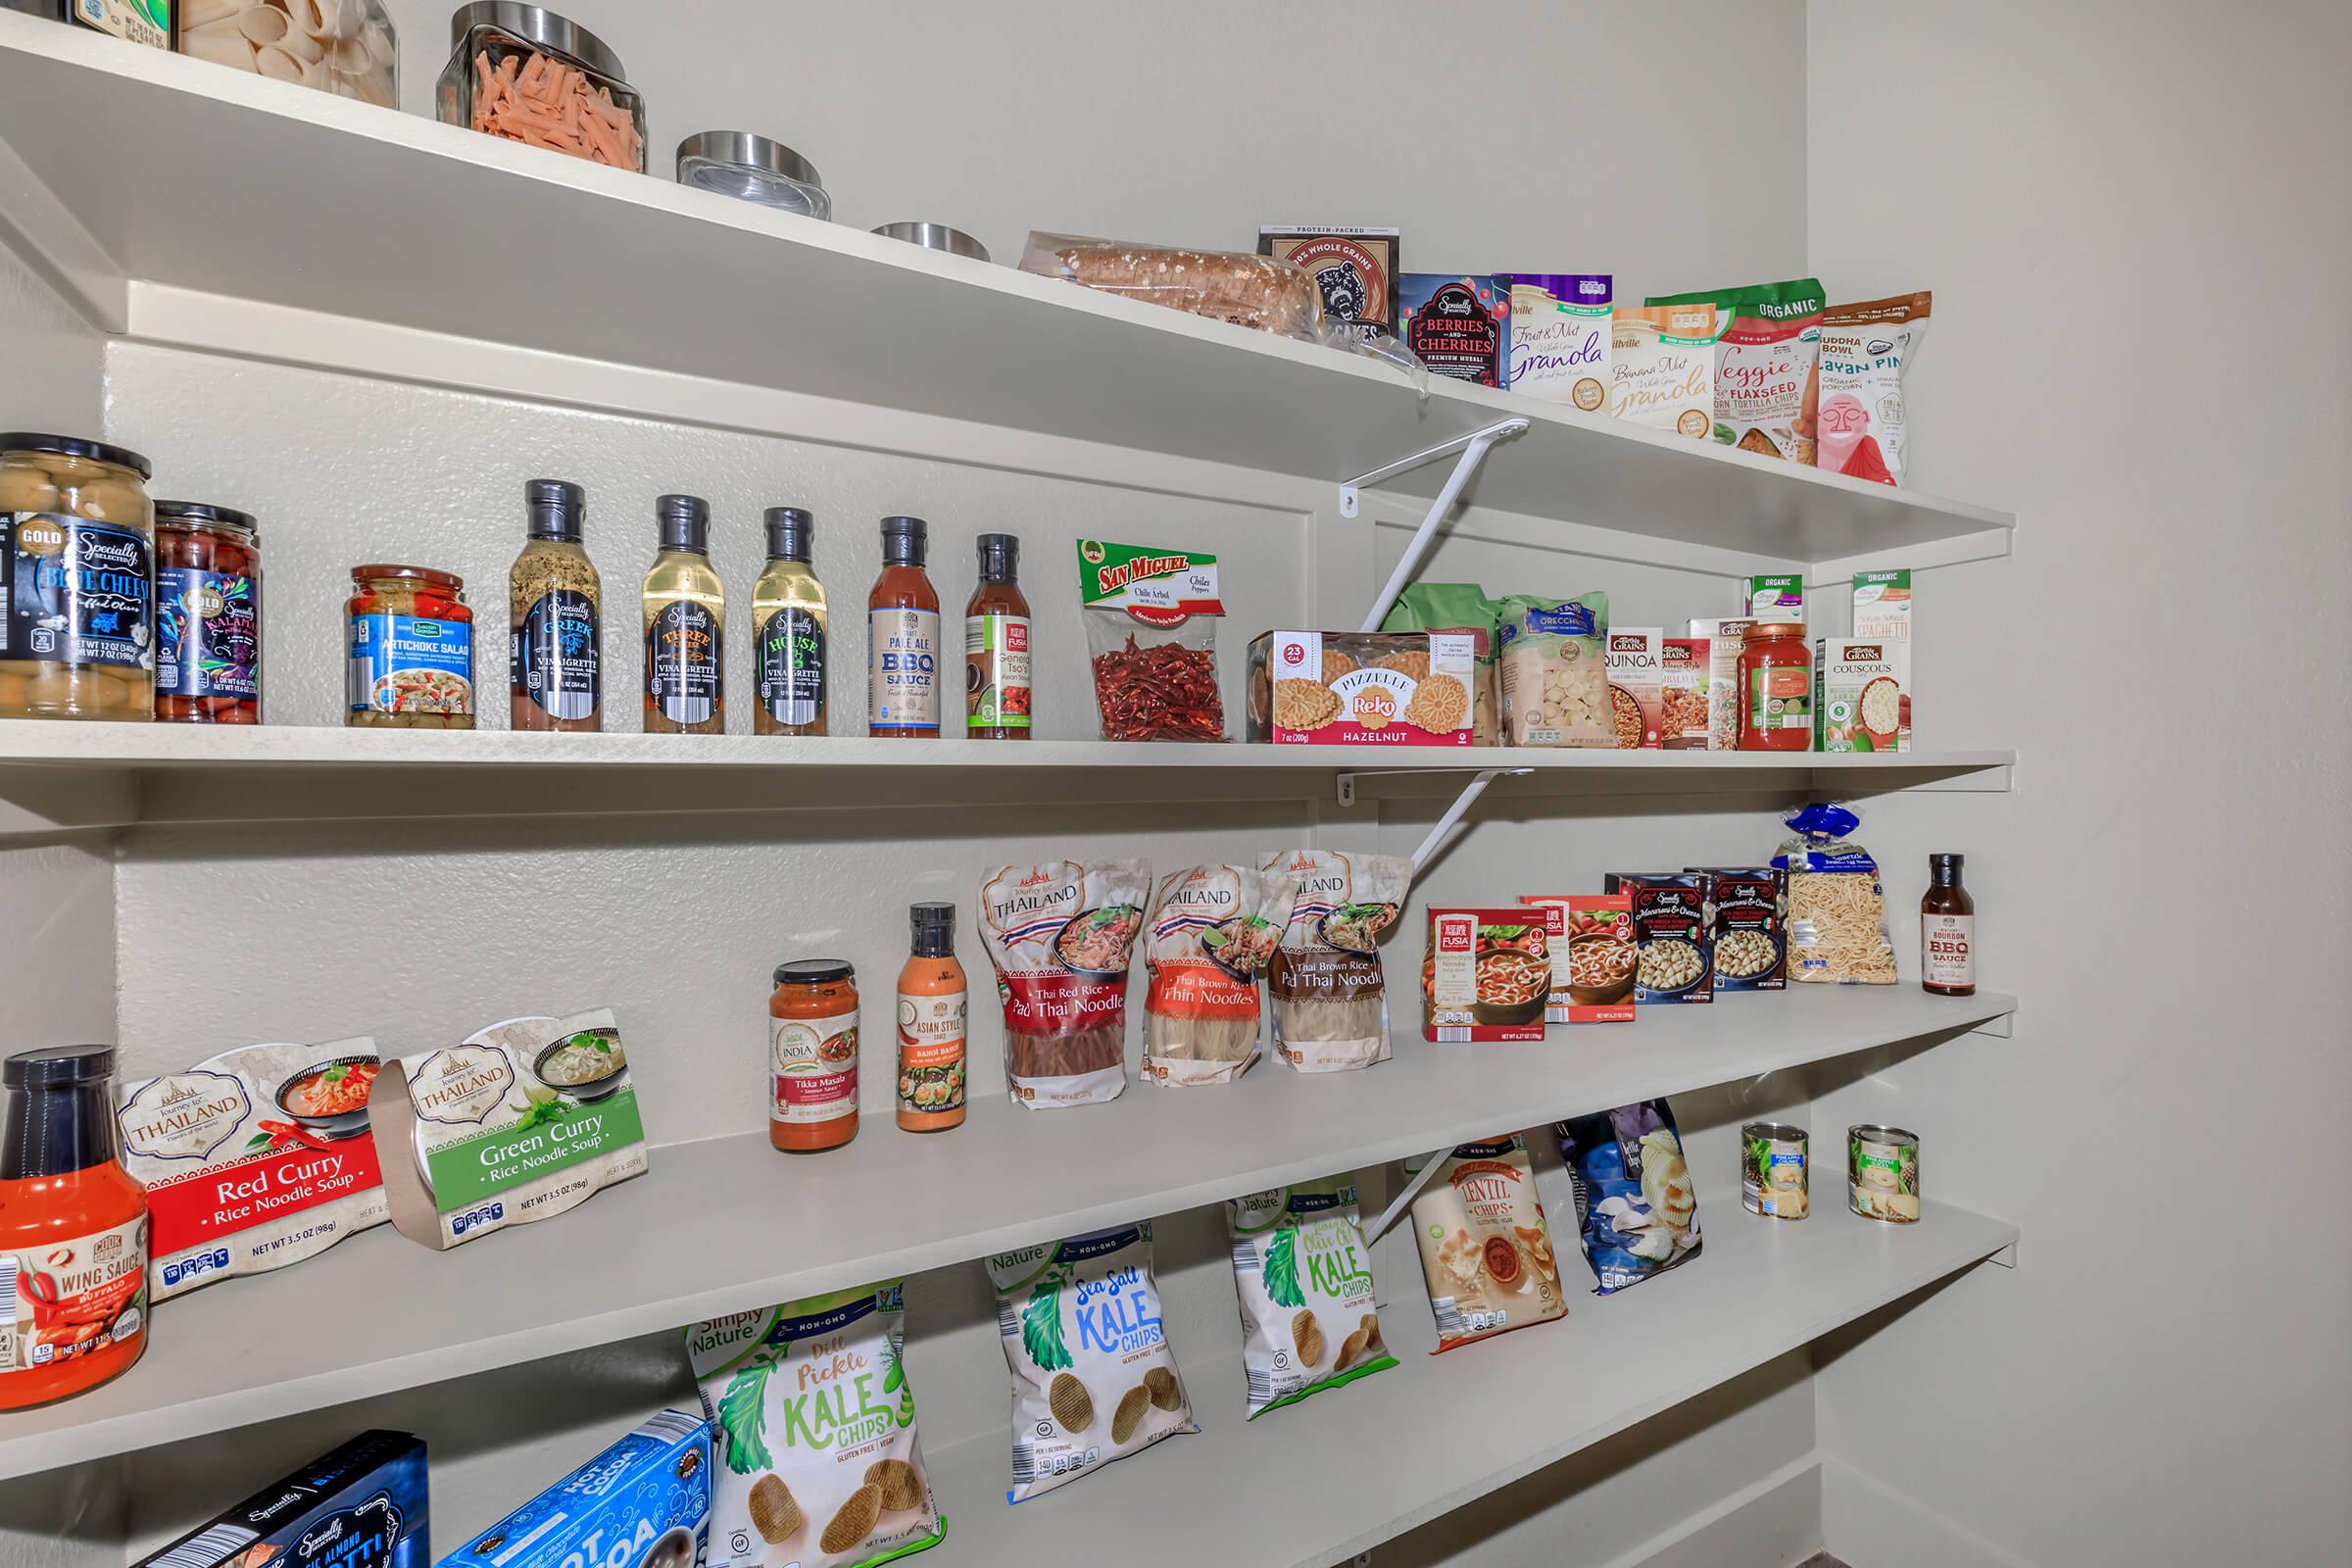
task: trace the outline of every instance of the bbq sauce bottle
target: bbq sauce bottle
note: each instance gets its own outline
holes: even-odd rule
[[[1933,994],[1955,997],[1970,997],[1977,991],[1973,948],[1973,899],[1962,884],[1963,856],[1958,854],[1931,854],[1932,884],[1921,904],[1921,972],[1923,989]]]
[[[884,564],[868,599],[868,685],[869,734],[878,737],[937,739],[940,727],[939,652],[940,614],[938,597],[925,572],[927,524],[915,516],[891,516],[881,520]]]

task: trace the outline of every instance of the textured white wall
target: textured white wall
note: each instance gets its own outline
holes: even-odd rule
[[[1969,852],[1987,980],[2024,996],[2016,1039],[1904,1062],[1879,1087],[1917,1116],[1927,1188],[2023,1223],[2022,1268],[1974,1272],[1825,1367],[1818,1379],[1823,1447],[1927,1512],[1828,1541],[1857,1568],[1992,1559],[1936,1537],[1937,1517],[2030,1563],[2339,1562],[2352,1520],[2344,1480],[2348,1413],[2347,1077],[2333,948],[2347,925],[2343,651],[2348,586],[2346,316],[2329,305],[2352,234],[2341,154],[2352,138],[2341,80],[2352,60],[2352,13],[2337,3],[2269,5],[2227,14],[2187,4],[1904,8],[1816,0],[1810,19],[1811,258],[1836,299],[1934,285],[1937,318],[1921,358],[1914,413],[1921,487],[2017,507],[2016,559],[1940,574],[1918,613],[1978,650],[1955,695],[1984,709],[2025,756],[2015,796],[1909,798],[1871,812],[1865,841],[1897,867],[1896,897],[1916,900],[1929,849]]]
[[[102,421],[102,336],[6,246],[0,244],[0,344],[4,344],[6,373],[0,376],[0,429],[96,437]]]

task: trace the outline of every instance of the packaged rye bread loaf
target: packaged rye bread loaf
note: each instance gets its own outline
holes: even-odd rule
[[[1088,861],[1065,860],[995,867],[984,875],[979,892],[979,924],[1004,999],[1007,1086],[1014,1102],[1034,1109],[1109,1102],[1123,1092],[1126,990],[1131,957],[1152,888],[1148,860]]]

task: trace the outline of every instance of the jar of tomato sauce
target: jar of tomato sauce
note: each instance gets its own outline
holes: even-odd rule
[[[347,603],[349,633],[349,726],[470,729],[474,727],[472,612],[465,600],[463,578],[453,573],[410,565],[379,564],[352,567],[353,592]]]
[[[6,1090],[5,1123],[0,1128],[0,1302],[13,1303],[12,1333],[0,1338],[0,1410],[41,1404],[85,1391],[129,1369],[146,1348],[148,1212],[144,1187],[121,1165],[114,1102],[114,1050],[86,1044],[18,1053],[0,1063],[0,1083]]]
[[[260,723],[262,664],[261,559],[255,518],[240,511],[199,503],[160,500],[154,503],[157,613],[155,713],[157,720],[249,725]]]
[[[1802,622],[1760,622],[1746,629],[1738,668],[1740,696],[1738,748],[1744,751],[1804,752],[1812,750],[1811,662]]]
[[[855,1138],[858,1123],[858,1000],[853,965],[844,959],[820,958],[788,961],[776,968],[769,1005],[770,1134],[772,1147],[786,1152],[819,1152],[844,1146]]]

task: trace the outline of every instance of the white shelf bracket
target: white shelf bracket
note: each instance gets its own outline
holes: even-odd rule
[[[1379,1241],[1405,1212],[1416,1196],[1435,1176],[1444,1163],[1445,1151],[1439,1151],[1432,1153],[1421,1170],[1413,1174],[1399,1194],[1366,1231],[1364,1245],[1367,1250]]]
[[[1530,421],[1521,416],[1493,423],[1361,475],[1341,485],[1340,508],[1342,517],[1352,518],[1359,514],[1361,488],[1458,452],[1457,462],[1359,629],[1365,632],[1377,631],[1392,603],[1412,579],[1436,532],[1493,444],[1527,431]]]
[[[1488,769],[1478,772],[1464,787],[1461,793],[1434,826],[1412,857],[1413,874],[1418,877],[1445,841],[1470,808],[1495,778],[1505,775],[1522,776],[1534,772],[1531,767],[1504,769]]]

